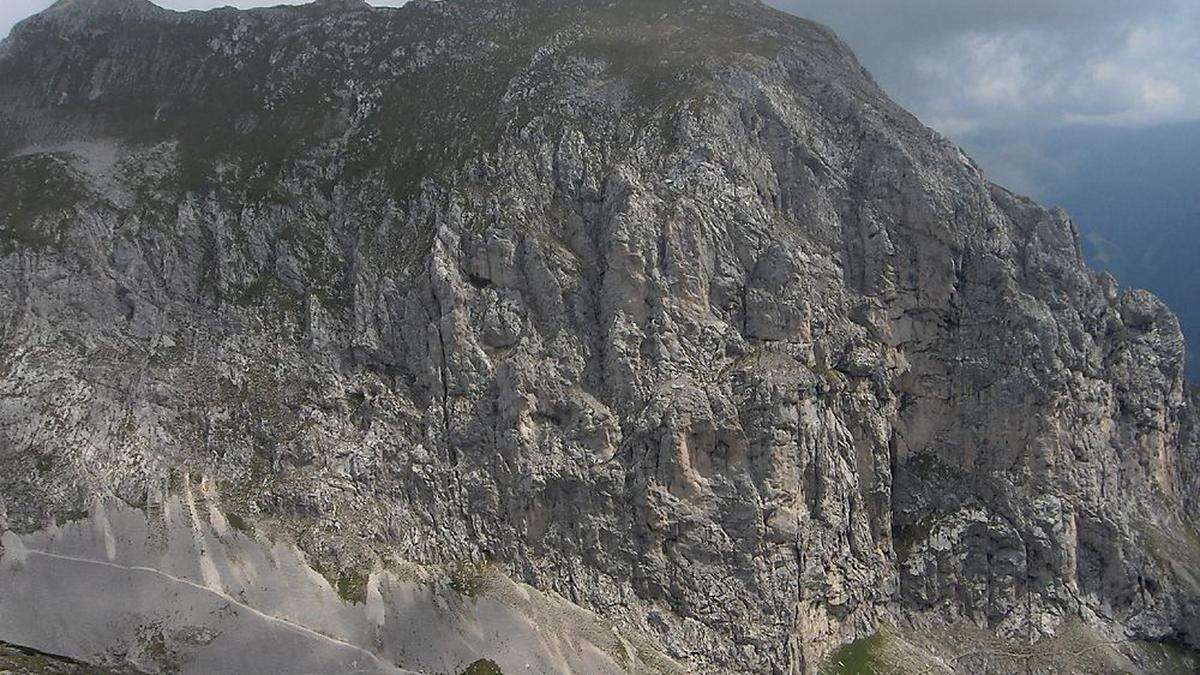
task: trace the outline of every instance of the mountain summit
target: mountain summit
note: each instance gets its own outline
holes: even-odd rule
[[[990,183],[959,149],[890,101],[829,30],[747,0],[453,0],[364,9],[360,2],[175,14],[135,0],[65,0],[13,30],[0,57],[0,641],[102,665],[152,672],[1013,672],[1188,672],[1200,646],[1200,434],[1182,376],[1185,343],[1164,304],[1085,267],[1071,220]]]
[[[147,0],[58,0],[49,8],[34,18],[32,22],[54,22],[58,29],[71,28],[96,27],[98,21],[117,19],[128,21],[139,18],[145,18],[166,15],[167,11]]]

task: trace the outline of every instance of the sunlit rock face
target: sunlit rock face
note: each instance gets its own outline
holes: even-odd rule
[[[172,13],[137,0],[66,0],[20,25],[0,47],[0,418],[0,641],[143,670],[253,671],[274,657],[293,670],[457,671],[486,658],[508,671],[812,672],[839,646],[884,630],[936,668],[961,669],[943,650],[946,626],[1025,645],[1086,632],[1102,646],[1167,642],[1183,653],[1200,645],[1197,432],[1181,373],[1184,349],[1177,322],[1161,303],[1085,268],[1071,220],[991,184],[960,150],[889,101],[828,30],[746,0],[412,2],[399,10],[333,1],[289,8]],[[1168,667],[1124,653],[1131,668],[1154,672]],[[1003,648],[974,672],[1005,668]],[[279,640],[272,656],[239,646]]]

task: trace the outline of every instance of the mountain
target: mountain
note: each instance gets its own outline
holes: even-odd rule
[[[891,102],[829,30],[748,0],[417,0],[395,10],[327,0],[300,7],[172,13],[138,0],[64,0],[14,29],[0,53],[0,641],[109,667],[178,672],[1195,672],[1200,641],[1200,427],[1183,379],[1184,339],[1163,303],[1087,268],[1072,220],[992,184],[958,148]]]
[[[1169,218],[1164,222],[1142,222],[1139,227],[1113,232],[1106,236],[1096,231],[1086,236],[1085,256],[1096,267],[1110,272],[1118,279],[1140,287],[1150,289],[1177,310],[1177,315],[1188,344],[1200,344],[1200,312],[1193,300],[1200,296],[1200,277],[1197,273],[1196,262],[1200,257],[1200,213],[1183,218]],[[1190,352],[1186,372],[1192,382],[1200,381],[1200,364]]]
[[[1035,143],[1046,148],[1045,156],[1054,157],[1055,169],[1033,170],[1040,196],[1068,210],[1080,225],[1085,259],[1097,269],[1111,272],[1120,284],[1149,290],[1168,304],[1177,315],[1189,346],[1200,340],[1200,314],[1195,311],[1195,291],[1200,288],[1200,277],[1196,270],[1196,228],[1200,226],[1200,197],[1194,188],[1193,177],[1200,173],[1200,122],[1180,122],[1140,128],[1069,127],[1038,135]],[[1003,148],[1015,143],[1014,133],[989,136],[984,144],[974,143],[976,152],[993,159],[1005,156]],[[1186,372],[1191,383],[1200,382],[1200,362],[1189,349]]]

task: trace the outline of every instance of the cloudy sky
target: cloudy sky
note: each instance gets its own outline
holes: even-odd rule
[[[778,7],[823,21],[837,30],[891,95],[929,124],[962,143],[998,181],[1043,199],[1055,200],[1061,191],[1055,185],[1093,167],[1080,166],[1092,142],[1109,143],[1149,129],[1178,129],[1188,137],[1200,121],[1200,1],[1188,0],[772,0]],[[1080,139],[1080,148],[1062,146],[1068,139]]]

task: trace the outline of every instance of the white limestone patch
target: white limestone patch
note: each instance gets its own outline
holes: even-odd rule
[[[459,596],[442,583],[416,583],[386,571],[370,574],[364,604],[346,602],[293,545],[228,529],[219,534],[216,500],[186,481],[181,494],[164,497],[161,508],[144,512],[119,503],[96,503],[88,520],[22,536],[6,531],[0,561],[0,640],[96,663],[126,664],[145,671],[174,670],[181,673],[341,673],[459,672],[479,658],[492,659],[506,672],[619,673],[612,638],[596,627],[602,624],[576,607],[565,612],[559,602],[506,580],[488,584],[499,591],[470,598]]]
[[[203,580],[206,587],[218,591],[223,591],[221,576],[214,562],[207,536],[209,528],[201,521],[190,477],[184,476],[184,493],[193,541]]]
[[[104,543],[105,556],[108,561],[113,561],[116,556],[116,540],[109,522],[103,502],[97,499],[94,502],[89,512],[94,515],[91,521]]]
[[[5,532],[0,538],[0,566],[18,569],[25,564],[28,554],[28,550],[18,535],[12,532]]]

